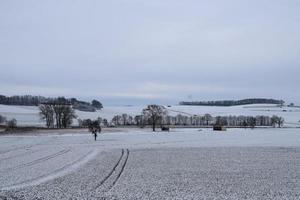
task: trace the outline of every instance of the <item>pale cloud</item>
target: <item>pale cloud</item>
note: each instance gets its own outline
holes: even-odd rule
[[[29,94],[51,96],[61,95],[85,98],[95,97],[104,100],[108,105],[111,101],[123,103],[123,99],[155,102],[168,101],[175,103],[192,95],[195,99],[210,99],[260,97],[284,98],[288,101],[300,102],[300,97],[297,91],[300,80],[297,76],[300,72],[299,62],[300,46],[300,28],[298,24],[300,20],[300,2],[295,0],[253,0],[249,1],[231,0],[226,1],[218,0],[207,1],[191,0],[184,1],[176,0],[159,1],[125,0],[99,1],[95,0],[79,1],[68,0],[64,1],[54,1],[50,0],[40,1],[30,0],[26,1],[2,0],[0,4],[0,92],[8,95],[19,94]]]

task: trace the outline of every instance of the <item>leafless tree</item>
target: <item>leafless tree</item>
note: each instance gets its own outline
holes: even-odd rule
[[[277,123],[278,119],[278,116],[274,115],[271,117],[271,125],[275,127]]]
[[[275,128],[276,124],[277,124],[280,129],[282,127],[284,122],[284,118],[276,116],[277,115],[275,115],[271,117],[271,123]]]
[[[249,120],[249,125],[251,128],[255,128],[256,124],[256,118],[252,117],[250,117]]]
[[[152,128],[155,133],[155,128],[157,123],[161,122],[162,118],[167,115],[167,111],[163,106],[157,105],[148,105],[143,111],[142,113],[145,118],[149,120],[150,121],[148,122],[152,124]]]
[[[46,120],[46,125],[48,128],[53,127],[55,123],[56,128],[66,128],[72,124],[73,119],[77,117],[75,114],[75,111],[70,104],[56,103],[46,103],[39,106],[40,111],[40,115],[42,119]]]
[[[216,121],[215,125],[220,126],[227,126],[228,124],[227,119],[226,121],[226,117],[218,116],[216,117]]]
[[[283,127],[284,119],[285,118],[279,117],[278,117],[278,119],[277,123],[279,128],[281,128],[282,125]]]
[[[125,126],[127,124],[128,116],[127,114],[122,114],[123,125]]]
[[[4,116],[0,115],[0,124],[4,123],[5,121],[6,123],[6,118]]]
[[[95,121],[91,121],[91,124],[90,122],[88,129],[89,127],[89,131],[93,133],[98,133],[96,132],[100,133],[102,129],[101,130],[101,126],[98,120],[93,120]]]
[[[213,118],[210,114],[206,114],[205,113],[204,118],[206,122],[207,127],[209,124],[213,119]]]
[[[51,105],[41,104],[39,107],[40,112],[39,112],[41,119],[46,121],[46,126],[49,128],[53,128],[54,126],[54,111]]]
[[[64,105],[62,109],[61,122],[62,127],[65,128],[69,127],[72,123],[74,118],[76,118],[75,112],[73,108],[69,105]]]
[[[63,113],[64,105],[60,104],[54,104],[50,106],[54,107],[53,108],[55,115],[56,124],[56,128],[62,128],[62,117]]]
[[[89,130],[94,136],[96,142],[97,139],[97,133],[101,133],[101,128],[99,120],[94,120],[94,122],[93,120],[89,126]]]
[[[7,121],[7,129],[12,130],[10,129],[15,129],[17,126],[17,120],[13,118],[13,119]]]
[[[119,115],[117,115],[113,117],[112,122],[113,124],[117,126],[120,125],[120,119],[123,118]]]

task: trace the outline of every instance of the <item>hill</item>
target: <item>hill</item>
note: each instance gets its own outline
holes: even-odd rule
[[[282,100],[269,99],[261,98],[250,98],[252,99],[234,100],[229,100],[211,101],[193,101],[191,102],[187,101],[183,101],[179,103],[179,105],[183,105],[198,106],[235,106],[239,105],[258,104],[270,104],[283,105],[285,102]]]
[[[0,104],[6,105],[23,106],[37,106],[41,104],[42,103],[54,102],[63,103],[67,103],[72,105],[74,109],[81,110],[79,111],[95,112],[95,111],[103,108],[103,107],[102,103],[96,100],[93,100],[90,104],[90,102],[81,101],[76,99],[77,98],[72,98],[58,97],[54,98],[39,96],[24,95],[20,96],[18,95],[14,96],[10,96],[0,95]]]

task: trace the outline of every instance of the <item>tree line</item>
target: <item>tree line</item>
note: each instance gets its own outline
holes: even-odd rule
[[[142,127],[151,125],[154,132],[157,126],[163,127],[164,126],[212,126],[217,125],[235,127],[253,127],[265,126],[282,127],[284,122],[283,118],[275,115],[271,117],[262,115],[254,116],[245,116],[241,115],[237,116],[232,115],[228,116],[213,116],[209,114],[201,115],[195,115],[189,116],[181,114],[174,116],[168,115],[168,111],[165,107],[157,105],[149,105],[143,109],[140,115],[131,116],[127,114],[115,115],[110,122],[106,119],[98,118],[97,120],[85,119],[78,119],[78,126],[80,127],[89,128],[96,121],[103,126],[131,126],[133,125]],[[47,128],[67,128],[72,125],[73,121],[77,117],[72,105],[68,103],[56,102],[52,102],[48,103],[44,103],[39,106],[40,114],[41,119],[45,121]],[[6,118],[0,115],[0,124],[5,122],[12,127],[16,126],[16,120],[7,121]]]
[[[252,98],[252,99],[234,100],[230,100],[212,101],[190,101],[192,102],[187,101],[183,101],[178,104],[183,105],[201,106],[235,106],[239,105],[258,104],[270,104],[283,105],[285,102],[282,100],[271,99],[259,98]]]
[[[168,115],[168,111],[162,106],[154,105],[150,105],[143,110],[141,115],[132,116],[127,114],[117,115],[112,118],[110,124],[117,126],[135,125],[143,127],[143,126],[150,125],[152,126],[153,130],[155,130],[156,125],[165,126],[212,126],[216,125],[236,127],[241,127],[272,126],[276,126],[281,127],[284,122],[283,118],[275,115],[271,117],[262,115],[254,116],[245,116],[241,115],[237,116],[213,116],[209,114],[201,115],[194,115],[190,116],[179,114],[175,116]]]
[[[13,105],[34,106],[38,106],[43,103],[54,103],[52,102],[59,103],[64,103],[64,104],[68,103],[72,105],[74,109],[85,111],[95,112],[98,109],[102,109],[103,107],[102,103],[100,101],[96,100],[92,100],[92,102],[87,102],[78,100],[75,98],[55,97],[57,98],[46,97],[40,96],[22,95],[10,96],[0,95],[0,104],[9,105]]]
[[[113,117],[110,124],[117,126],[122,126],[133,125],[142,126],[151,125],[155,126],[156,124],[160,125],[175,126],[211,126],[216,125],[236,127],[244,127],[275,126],[282,127],[284,120],[282,117],[274,116],[270,117],[261,115],[257,116],[216,116],[214,117],[209,114],[206,114],[202,116],[194,115],[196,116],[187,116],[180,114],[173,116],[167,115],[155,120],[153,118],[143,115],[131,116],[127,114],[123,114],[121,115],[117,115]],[[153,125],[153,120],[155,123]]]
[[[39,106],[39,107],[41,119],[45,120],[47,128],[66,128],[70,126],[75,118],[77,117],[74,110],[70,104],[56,103],[44,103]]]
[[[15,119],[14,118],[9,120],[5,117],[1,115],[0,116],[0,125],[4,125],[6,128],[6,130],[11,130],[17,127],[17,120]]]

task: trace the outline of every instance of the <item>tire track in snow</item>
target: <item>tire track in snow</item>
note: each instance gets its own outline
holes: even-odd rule
[[[35,145],[28,145],[26,146],[18,147],[4,151],[0,151],[0,154],[4,154],[14,151],[24,149],[29,149],[33,147]]]
[[[103,185],[111,176],[118,166],[122,159],[124,155],[124,149],[122,149],[122,151],[121,155],[119,159],[112,169],[106,177],[98,184],[96,186],[94,189],[97,189]]]
[[[33,154],[40,151],[41,150],[36,150],[34,151],[26,152],[22,153],[12,156],[7,157],[0,159],[0,161],[2,161],[16,158],[21,157],[25,155],[28,155]]]
[[[80,167],[85,164],[92,159],[98,154],[98,150],[95,149],[90,151],[86,154],[85,154],[73,162],[65,165],[49,173],[39,176],[35,178],[23,181],[16,184],[11,185],[0,188],[0,191],[15,190],[27,187],[38,185],[43,183],[57,178],[68,174],[75,171],[76,170]]]
[[[119,159],[110,172],[94,189],[95,190],[100,189],[101,193],[105,193],[111,190],[117,182],[121,176],[124,171],[126,165],[128,160],[129,155],[129,151],[130,150],[126,149],[126,152],[123,148],[122,151],[121,155]],[[123,164],[120,163],[123,161]],[[117,169],[120,167],[120,170]]]
[[[13,151],[25,149],[29,149],[35,146],[46,144],[50,143],[50,142],[55,140],[57,138],[52,138],[46,141],[42,142],[41,142],[34,144],[29,144],[24,146],[18,147],[13,148],[8,150],[2,151],[0,151],[0,155],[3,154],[5,154]]]
[[[12,170],[15,170],[20,169],[26,167],[32,166],[46,161],[57,157],[65,154],[71,151],[70,150],[70,149],[66,150],[63,150],[53,154],[46,156],[30,162],[28,163],[21,164],[17,166],[9,168],[6,168],[0,171]]]
[[[121,176],[124,170],[128,160],[129,156],[129,149],[126,150],[127,154],[126,152],[126,157],[123,165],[122,166],[120,173],[118,174],[116,179],[115,179],[113,183],[109,189],[109,190],[114,187],[114,186],[117,182]]]

